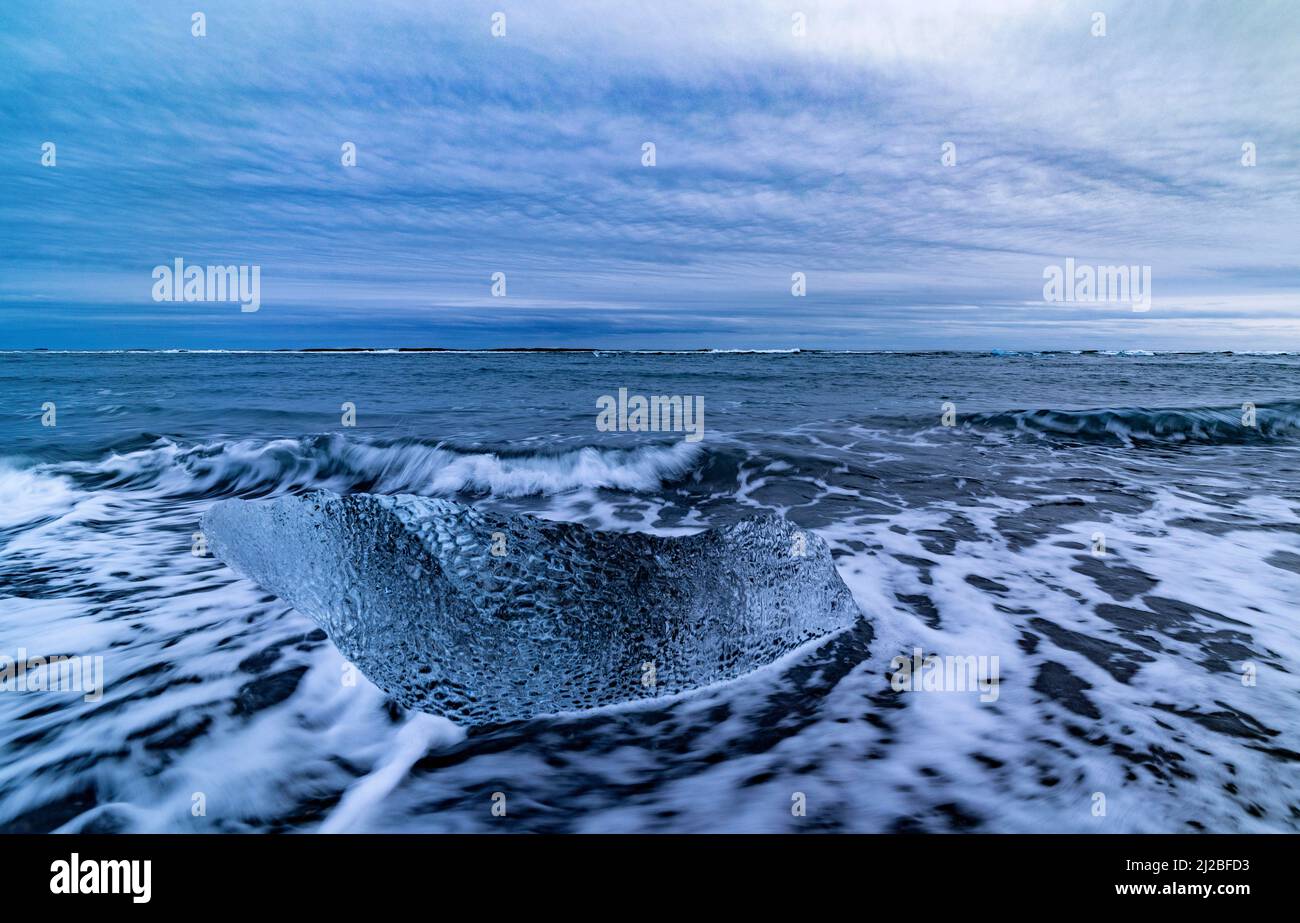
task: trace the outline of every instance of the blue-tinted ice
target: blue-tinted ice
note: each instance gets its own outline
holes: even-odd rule
[[[226,500],[213,505],[202,521],[211,548],[220,559],[313,618],[341,651],[372,681],[405,705],[471,724],[495,723],[675,693],[742,675],[815,638],[852,624],[860,614],[822,539],[779,517],[767,515],[686,537],[594,531],[579,525],[487,512],[441,499],[318,492],[266,501]]]

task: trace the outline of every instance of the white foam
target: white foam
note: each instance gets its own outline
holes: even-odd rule
[[[79,495],[66,478],[46,475],[30,470],[17,470],[0,465],[0,528],[11,528],[28,524],[47,517],[59,515],[72,507]]]

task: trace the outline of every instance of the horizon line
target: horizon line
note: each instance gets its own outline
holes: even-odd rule
[[[1300,350],[1233,349],[1150,349],[1138,347],[1122,348],[1045,348],[1041,349],[989,347],[985,348],[911,348],[841,349],[798,347],[779,348],[741,347],[640,348],[592,346],[582,347],[468,347],[354,346],[350,347],[272,347],[268,348],[156,347],[76,348],[38,347],[0,349],[0,354],[48,353],[53,354],[188,353],[199,354],[388,354],[399,353],[428,354],[531,353],[587,354],[598,353],[640,354],[700,354],[704,355],[745,354],[789,355],[806,353],[851,355],[874,354],[922,355],[929,354],[1018,355],[1122,355],[1300,355]]]

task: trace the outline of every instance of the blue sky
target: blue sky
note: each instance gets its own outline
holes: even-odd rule
[[[198,0],[102,4],[7,0],[0,8],[0,348],[431,346],[1300,349],[1300,7],[1293,3],[947,2],[678,2],[321,2]],[[1044,304],[1042,270],[1069,257],[1081,263],[1151,265],[1154,299],[1149,313],[1116,304]],[[253,314],[227,303],[154,303],[152,269],[180,257],[188,263],[260,265],[263,307]],[[791,296],[791,273],[806,272],[808,296]],[[506,273],[507,297],[491,296],[491,273]],[[206,13],[207,36],[190,35],[194,9]],[[342,142],[357,144],[357,166],[340,164]],[[57,166],[41,166],[43,142],[56,142]],[[1242,143],[1256,144],[1257,166],[1242,166]],[[1106,13],[1106,36],[1092,36],[1094,10]],[[641,166],[644,141],[656,144],[656,166]],[[506,36],[491,35],[493,12],[505,12]],[[943,142],[956,145],[956,166],[940,163]],[[805,13],[806,35],[792,35],[792,13]]]

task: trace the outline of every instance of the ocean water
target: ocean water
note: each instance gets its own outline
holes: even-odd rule
[[[7,831],[740,832],[834,831],[1275,832],[1300,830],[1300,357],[1285,354],[605,353],[0,353],[0,655],[103,657],[104,695],[95,702],[75,691],[0,691],[0,828]],[[679,536],[774,511],[825,539],[863,617],[856,625],[732,682],[616,707],[472,729],[398,705],[363,677],[348,685],[346,660],[308,618],[192,546],[202,515],[218,499],[272,497],[314,490],[409,493],[606,529]],[[597,399],[619,392],[703,397],[704,435],[597,430]],[[916,650],[939,656],[998,658],[998,692],[895,690],[890,674]],[[356,426],[342,425],[343,403],[355,405]],[[1255,406],[1255,426],[1243,425],[1243,403]]]

